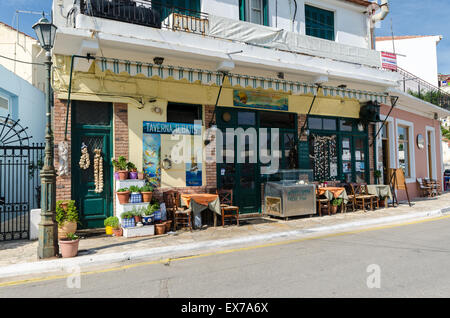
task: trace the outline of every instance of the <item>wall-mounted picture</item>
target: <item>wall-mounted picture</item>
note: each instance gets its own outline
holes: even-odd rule
[[[246,107],[255,108],[275,110],[279,110],[288,111],[288,95],[279,93],[270,93],[257,91],[243,90],[234,90],[233,95],[233,102],[234,106]]]

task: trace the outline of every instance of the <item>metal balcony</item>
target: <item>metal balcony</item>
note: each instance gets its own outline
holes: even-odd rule
[[[148,0],[80,0],[80,10],[82,14],[90,16],[108,19],[156,28],[163,28],[200,34],[206,34],[208,26],[208,14],[197,11],[170,6],[156,1]]]

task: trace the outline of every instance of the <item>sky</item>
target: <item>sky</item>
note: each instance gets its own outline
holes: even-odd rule
[[[390,12],[385,21],[381,22],[381,27],[376,29],[376,36],[391,36],[391,20],[394,33],[396,36],[403,35],[442,35],[443,39],[438,45],[438,69],[439,73],[450,74],[450,29],[446,26],[450,13],[450,0],[389,0]],[[0,0],[0,21],[16,27],[17,19],[16,10],[37,11],[44,11],[50,14],[52,0]],[[31,27],[40,17],[39,15],[19,13],[19,30],[35,37],[34,32]]]

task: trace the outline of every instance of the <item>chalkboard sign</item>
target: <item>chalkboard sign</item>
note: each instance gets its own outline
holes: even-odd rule
[[[299,165],[300,169],[310,169],[310,165],[309,148],[309,142],[307,141],[299,141],[298,146]]]

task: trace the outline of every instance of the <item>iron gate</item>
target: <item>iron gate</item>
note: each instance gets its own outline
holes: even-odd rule
[[[43,144],[29,144],[30,136],[27,135],[27,127],[23,128],[19,123],[20,120],[16,121],[12,120],[9,116],[5,117],[0,116],[0,241],[21,239],[25,239],[29,237],[30,224],[30,209],[39,208],[40,202],[40,179],[39,172],[43,164],[44,148]]]

